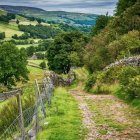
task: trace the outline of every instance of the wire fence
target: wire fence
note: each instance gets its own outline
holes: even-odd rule
[[[45,104],[48,104],[48,106],[51,106],[51,102],[53,94],[53,91],[54,87],[52,82],[50,78],[48,77],[46,77],[41,84],[38,84],[38,82],[36,79],[35,84],[35,93],[36,99],[35,104],[31,107],[28,108],[22,112],[22,107],[19,108],[19,116],[13,121],[9,127],[5,128],[4,129],[4,133],[0,136],[0,140],[21,139],[23,140],[27,139],[30,139],[31,137],[35,137],[39,130],[41,123],[41,122],[46,116],[46,108]],[[20,105],[21,101],[20,103],[19,101],[19,107]]]

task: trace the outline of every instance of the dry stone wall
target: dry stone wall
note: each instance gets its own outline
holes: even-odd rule
[[[123,59],[120,60],[115,62],[115,63],[110,64],[109,66],[105,67],[104,71],[105,69],[105,71],[111,68],[119,66],[133,66],[140,67],[140,56],[134,56],[136,57],[131,57]]]

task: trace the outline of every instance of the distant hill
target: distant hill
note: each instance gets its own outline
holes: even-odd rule
[[[78,26],[78,25],[81,26],[90,26],[95,24],[96,20],[96,19],[98,16],[99,15],[92,14],[76,13],[67,12],[61,11],[46,11],[42,9],[38,8],[31,7],[19,6],[0,5],[0,9],[2,9],[9,12],[17,14],[20,14],[31,17],[31,16],[43,19],[46,21],[52,23],[50,22],[59,23],[65,23]]]

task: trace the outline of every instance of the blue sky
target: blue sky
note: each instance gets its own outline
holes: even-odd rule
[[[0,0],[0,5],[6,5],[23,6],[27,6],[36,7],[44,9],[48,11],[61,11],[76,12],[85,13],[102,14],[106,14],[107,10],[111,16],[112,14],[113,16],[113,11],[115,10],[116,4],[118,0]]]

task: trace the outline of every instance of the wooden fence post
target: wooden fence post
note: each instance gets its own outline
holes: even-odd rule
[[[25,136],[24,123],[24,119],[22,110],[21,97],[19,93],[17,96],[17,100],[19,112],[20,118],[19,124],[21,133],[22,140],[25,140]]]
[[[45,118],[46,116],[46,114],[44,106],[40,92],[40,91],[37,80],[35,80],[36,85],[39,98],[41,103],[42,111],[44,115]]]
[[[36,122],[35,127],[36,133],[37,133],[39,129],[39,125],[38,112],[38,104],[39,106],[38,101],[38,94],[36,85],[36,81],[35,83],[35,88],[36,102],[36,107],[35,114],[36,120],[35,124]]]

